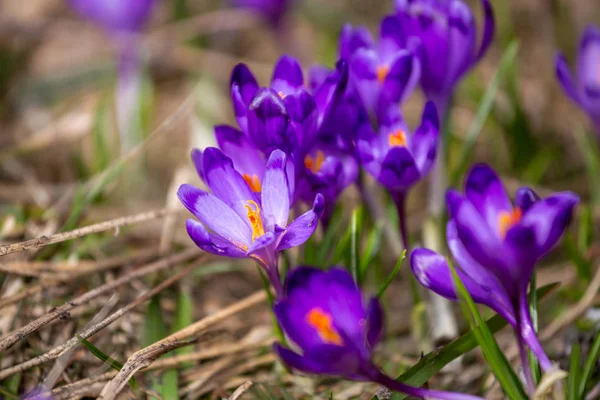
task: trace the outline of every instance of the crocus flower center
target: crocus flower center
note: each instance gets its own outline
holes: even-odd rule
[[[246,205],[244,206],[247,210],[247,217],[251,225],[252,229],[252,240],[253,242],[258,238],[265,234],[264,229],[262,221],[260,214],[260,206],[256,202],[252,200],[248,200]]]
[[[319,150],[314,157],[309,155],[307,155],[304,159],[304,163],[306,168],[315,173],[319,172],[320,169],[325,159],[325,156],[323,152]]]
[[[515,207],[512,211],[504,211],[500,213],[499,217],[499,233],[503,239],[506,235],[508,230],[520,221],[522,217],[522,212],[519,207]]]
[[[282,92],[284,91],[279,91],[278,94],[281,99],[284,99],[286,96],[287,95]]]
[[[407,142],[407,140],[406,135],[404,131],[400,129],[399,129],[388,135],[388,141],[390,146],[393,147],[402,147],[406,146]]]
[[[327,344],[334,344],[340,346],[343,344],[342,338],[332,325],[332,319],[331,315],[323,311],[321,308],[315,307],[308,312],[306,316],[306,322],[316,330],[320,338]]]
[[[243,174],[242,176],[252,191],[257,193],[261,192],[261,183],[257,176],[255,175]]]
[[[381,65],[376,68],[376,73],[377,79],[380,84],[383,84],[388,74],[390,69],[389,66],[385,65]]]

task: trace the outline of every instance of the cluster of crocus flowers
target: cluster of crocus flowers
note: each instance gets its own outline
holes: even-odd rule
[[[477,27],[472,10],[463,0],[395,0],[396,13],[394,17],[398,41],[406,45],[417,46],[421,68],[420,83],[428,99],[435,102],[442,117],[444,116],[455,89],[460,80],[485,54],[494,36],[495,26],[493,11],[489,0],[480,0],[484,13],[484,24],[481,42],[477,44]]]
[[[558,54],[556,58],[556,73],[559,81],[564,91],[570,99],[578,105],[589,117],[592,121],[597,132],[600,136],[600,29],[595,26],[588,26],[585,30],[581,38],[577,60],[576,70],[574,76],[571,73],[566,59],[562,53]]]
[[[273,309],[281,327],[300,352],[296,352],[276,343],[273,348],[286,365],[296,370],[311,374],[338,376],[357,381],[368,381],[378,383],[396,391],[420,398],[455,400],[467,400],[482,399],[476,396],[413,387],[397,381],[384,374],[373,362],[373,351],[384,336],[384,312],[377,298],[373,298],[366,302],[360,290],[346,269],[335,268],[325,271],[313,267],[301,266],[291,271],[286,278],[284,298],[279,299]]]
[[[70,0],[71,7],[85,18],[100,26],[111,38],[118,51],[118,88],[116,92],[116,105],[119,133],[121,137],[122,152],[130,150],[135,144],[136,136],[140,127],[135,124],[139,119],[136,115],[139,111],[140,103],[139,99],[141,87],[141,60],[139,35],[150,16],[156,2],[155,0]]]
[[[536,262],[554,246],[567,227],[579,198],[571,192],[563,192],[541,199],[529,188],[523,187],[517,190],[513,205],[497,175],[488,165],[480,164],[472,168],[466,180],[464,196],[455,190],[448,191],[446,199],[450,220],[447,225],[447,242],[456,264],[456,271],[475,302],[487,305],[507,320],[515,329],[522,352],[523,368],[527,371],[528,365],[523,343],[529,347],[538,359],[543,370],[547,371],[553,366],[537,338],[530,314],[527,293]],[[450,269],[445,257],[429,249],[415,249],[411,255],[411,267],[418,281],[424,286],[442,296],[453,300],[457,298]]]
[[[250,258],[256,261],[266,272],[278,295],[281,296],[282,290],[278,266],[278,255],[280,251],[303,244],[312,234],[317,227],[319,218],[323,210],[323,198],[320,194],[315,197],[313,208],[288,224],[290,209],[290,191],[286,169],[286,154],[279,150],[273,151],[266,164],[263,179],[253,188],[234,167],[232,160],[217,148],[208,148],[201,152],[197,150],[193,158],[200,175],[211,191],[210,193],[188,184],[182,185],[178,191],[178,197],[184,205],[198,220],[189,219],[186,225],[188,233],[197,246],[209,253],[235,258]]]

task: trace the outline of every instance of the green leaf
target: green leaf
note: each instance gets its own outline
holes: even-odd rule
[[[384,283],[380,288],[377,294],[377,297],[380,298],[382,297],[386,290],[393,280],[396,277],[400,270],[400,268],[406,256],[406,250],[404,250],[401,255],[401,256],[397,261],[394,268]]]
[[[376,225],[371,231],[368,236],[365,248],[360,259],[360,265],[359,270],[360,278],[360,282],[364,282],[367,273],[369,269],[369,265],[373,262],[379,251],[381,244],[383,229],[382,225]]]
[[[597,383],[591,381],[594,368],[600,356],[600,331],[594,341],[589,352],[585,365],[582,372],[579,387],[579,398],[583,399],[585,394],[586,387],[589,384]]]
[[[148,304],[144,322],[144,332],[142,344],[145,347],[149,346],[167,336],[167,327],[163,320],[162,309],[160,305],[160,294],[153,296]],[[174,368],[158,374],[156,372],[146,373],[152,383],[152,389],[161,395],[164,400],[178,400],[178,395],[177,372]]]
[[[356,208],[352,214],[350,227],[351,231],[350,256],[350,268],[355,282],[360,285],[360,273],[359,269],[360,259],[360,251],[359,247],[360,243],[360,234],[361,228],[360,223],[362,215],[362,208]]]
[[[477,342],[474,336],[473,331],[469,331],[452,342],[441,348],[435,350],[422,357],[419,362],[398,377],[397,380],[406,384],[419,387],[423,385],[434,375],[448,364],[464,354],[471,351],[477,347]],[[486,324],[491,333],[496,333],[507,325],[506,320],[499,315],[495,316],[487,320]],[[553,283],[540,288],[536,291],[539,299],[543,298],[559,286],[559,283]],[[393,400],[401,400],[406,399],[407,395],[395,393],[391,396]],[[374,395],[373,399],[378,398]]]
[[[484,356],[503,390],[510,399],[515,400],[527,400],[527,396],[519,379],[512,368],[480,314],[471,296],[460,279],[453,265],[449,263],[453,276],[454,283],[460,302],[463,313],[468,320],[472,331],[481,349]]]
[[[109,165],[112,158],[109,144],[107,142],[107,138],[111,137],[112,128],[110,120],[110,115],[111,109],[110,104],[106,97],[103,97],[99,103],[95,114],[92,135],[93,133],[93,142],[94,146],[93,151],[93,170],[96,172],[106,169]]]
[[[580,398],[578,394],[580,383],[580,375],[579,375],[581,368],[581,351],[580,344],[576,342],[572,347],[571,352],[569,374],[567,382],[567,400],[579,400]]]
[[[588,135],[582,127],[578,127],[574,132],[575,141],[583,158],[589,183],[592,200],[592,204],[596,205],[600,205],[600,179],[597,178],[600,176],[600,152],[597,145],[595,135]]]
[[[508,71],[515,61],[518,51],[518,43],[515,39],[503,54],[499,67],[482,100],[475,116],[467,132],[466,139],[463,145],[461,153],[458,159],[458,163],[452,172],[450,181],[452,186],[456,186],[468,165],[470,156],[473,148],[493,107],[496,96],[501,84],[504,80]]]
[[[538,310],[537,306],[538,302],[537,295],[537,277],[534,271],[531,279],[530,288],[530,292],[528,296],[528,301],[533,327],[536,333],[538,332]],[[537,385],[540,381],[542,377],[541,369],[539,363],[537,359],[531,350],[528,350],[528,358],[533,377],[534,383]]]
[[[193,301],[186,287],[180,286],[177,295],[175,318],[174,324],[172,330],[175,332],[180,330],[190,325],[193,321]],[[190,354],[193,350],[193,346],[184,346],[175,350],[176,355]],[[189,367],[193,365],[191,361],[184,364],[184,367]]]
[[[0,394],[6,396],[6,399],[10,399],[19,400],[20,398],[20,397],[12,392],[8,389],[0,385]]]
[[[120,371],[124,365],[120,362],[112,358],[99,349],[94,345],[81,336],[76,334],[77,339],[87,348],[92,354],[105,363],[107,363],[113,370]],[[135,378],[130,378],[129,382],[133,389],[137,390],[138,387]]]

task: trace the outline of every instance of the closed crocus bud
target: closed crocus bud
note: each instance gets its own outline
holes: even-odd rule
[[[341,268],[331,268],[328,272],[312,267],[302,266],[294,269],[287,276],[285,286],[285,296],[279,299],[273,309],[281,327],[289,338],[296,346],[297,352],[276,343],[274,349],[284,363],[292,369],[311,374],[337,376],[358,381],[370,381],[384,385],[393,390],[420,398],[456,400],[472,400],[481,398],[475,396],[413,387],[396,381],[386,375],[372,362],[373,350],[383,338],[384,328],[384,314],[378,299],[365,300],[361,291],[347,271]]]
[[[72,7],[85,18],[97,24],[107,31],[111,34],[130,33],[135,33],[140,31],[143,27],[149,16],[156,1],[152,0],[69,0]]]
[[[418,40],[421,63],[421,84],[428,98],[436,103],[442,118],[446,112],[447,105],[459,81],[485,54],[494,36],[495,26],[493,11],[489,0],[480,0],[484,13],[484,24],[481,42],[477,44],[478,31],[472,9],[462,0],[395,0],[396,13],[396,32],[407,44],[411,38]]]
[[[581,39],[577,60],[576,70],[574,76],[570,70],[567,61],[562,53],[558,54],[555,61],[557,78],[567,96],[579,106],[589,117],[592,121],[599,136],[600,134],[600,29],[595,26],[589,26],[584,32]]]
[[[234,5],[238,7],[247,8],[261,15],[270,23],[272,27],[277,28],[280,26],[285,14],[293,4],[294,0],[232,0]]]

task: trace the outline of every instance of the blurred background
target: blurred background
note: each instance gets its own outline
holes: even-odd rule
[[[264,86],[268,83],[274,62],[284,53],[298,58],[306,69],[320,63],[332,68],[336,60],[338,36],[343,24],[366,25],[376,35],[381,17],[393,11],[392,1],[340,0],[290,0],[289,10],[275,27],[260,15],[221,0],[158,0],[134,45],[139,55],[139,101],[136,105],[137,137],[127,149],[119,137],[118,96],[123,69],[120,39],[72,9],[64,0],[0,0],[0,240],[6,243],[39,237],[139,212],[178,206],[174,190],[185,181],[201,185],[188,158],[191,148],[212,145],[214,124],[235,124],[229,93],[230,72],[237,63],[246,62]],[[497,20],[497,34],[490,51],[461,84],[452,109],[450,161],[456,163],[483,97],[499,67],[500,60],[513,41],[518,42],[518,58],[507,68],[494,99],[491,113],[479,135],[469,161],[486,161],[501,173],[511,192],[524,183],[535,186],[541,194],[569,188],[591,201],[590,182],[600,179],[588,162],[597,143],[585,115],[566,98],[555,78],[554,57],[559,48],[574,62],[581,32],[587,24],[600,22],[600,6],[596,0],[492,0]],[[207,273],[201,271],[191,280],[159,300],[158,320],[140,340],[139,330],[148,314],[143,308],[111,327],[112,336],[102,336],[94,343],[122,361],[145,340],[148,344],[167,334],[155,326],[188,323],[262,287],[254,268],[240,269],[223,261]],[[180,214],[166,220],[158,220],[101,235],[93,235],[33,253],[18,253],[1,261],[27,269],[31,260],[59,263],[67,272],[81,260],[97,261],[144,251],[167,253],[173,249],[191,245],[183,227],[186,215]],[[89,276],[71,287],[44,285],[43,274],[2,274],[1,296],[8,299],[34,285],[44,288],[22,301],[5,303],[0,310],[0,333],[4,335],[72,296],[113,278],[109,275]],[[574,282],[575,292],[565,292],[554,304],[578,298],[585,286],[590,262],[600,250],[586,234],[577,233],[565,247],[548,259],[542,281]],[[84,322],[72,321],[39,335],[1,359],[4,367],[38,353],[55,341],[45,334],[62,335],[62,329],[73,331]],[[229,322],[233,337],[239,337],[239,329],[250,324],[269,326],[269,313],[262,309]],[[411,194],[409,207],[412,229],[417,231],[425,209],[425,186]],[[418,92],[402,107],[407,120],[414,126],[420,117],[424,97]],[[406,316],[399,312],[390,315],[390,330],[410,347],[411,339],[400,336],[408,331]],[[11,384],[15,392],[34,387],[46,371],[39,369]],[[410,307],[409,293],[389,299],[401,309]],[[143,291],[149,281],[134,281],[128,290]],[[177,320],[182,301],[189,301],[187,314]],[[589,208],[590,226],[595,226],[598,209]],[[75,374],[81,378],[89,375],[83,362]],[[469,1],[481,21],[480,2]],[[352,189],[345,194],[349,206],[357,195]],[[80,358],[95,360],[87,352]],[[135,295],[121,292],[121,299]],[[402,282],[397,290],[407,292]]]

